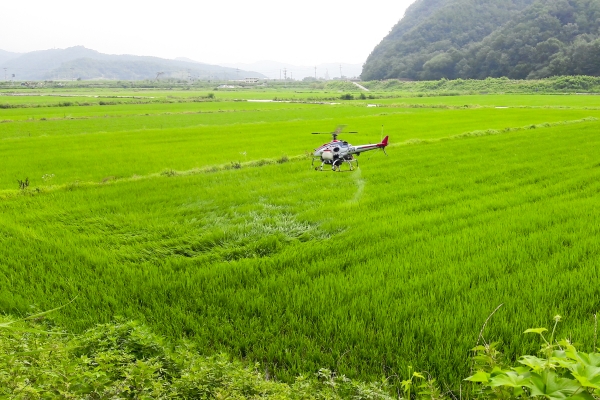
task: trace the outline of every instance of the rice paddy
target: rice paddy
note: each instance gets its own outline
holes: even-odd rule
[[[260,362],[282,381],[324,367],[365,381],[406,374],[409,366],[429,373],[454,388],[469,374],[468,356],[489,313],[503,304],[486,326],[485,339],[503,342],[508,355],[516,356],[538,348],[536,339],[521,335],[526,328],[546,326],[555,313],[565,317],[560,332],[590,351],[593,343],[593,314],[599,310],[600,158],[600,100],[597,96],[531,95],[458,96],[339,101],[334,104],[315,104],[307,98],[333,96],[326,93],[282,93],[280,97],[298,96],[299,103],[236,101],[274,97],[273,93],[219,93],[210,101],[186,101],[207,96],[208,92],[143,93],[156,102],[54,106],[56,97],[0,96],[0,104],[15,104],[0,113],[0,175],[0,311],[13,314],[49,309],[77,298],[53,317],[57,322],[75,332],[120,316],[142,322],[174,341],[185,337],[195,341],[205,354],[227,353],[240,360]],[[343,137],[354,144],[380,141],[382,127],[390,139],[389,156],[374,151],[360,156],[360,168],[352,173],[315,172],[306,154],[329,138],[309,135],[313,131],[331,131],[340,123],[359,134]],[[20,190],[17,181],[27,178],[30,186]],[[125,90],[102,95],[134,96]]]

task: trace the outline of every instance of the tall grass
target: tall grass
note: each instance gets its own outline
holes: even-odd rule
[[[42,174],[53,174],[54,190],[26,190],[0,200],[0,309],[14,314],[26,313],[32,305],[46,310],[78,295],[78,300],[62,312],[57,322],[77,333],[119,315],[147,323],[163,336],[192,339],[204,355],[225,351],[240,359],[261,362],[279,379],[292,381],[296,375],[325,368],[368,381],[406,372],[409,365],[428,372],[453,388],[469,373],[468,355],[488,314],[500,303],[505,303],[486,327],[487,335],[504,341],[508,358],[537,349],[537,340],[518,333],[548,321],[548,314],[570,315],[563,328],[576,341],[589,345],[594,341],[590,327],[598,307],[598,277],[600,218],[597,197],[600,187],[598,121],[537,129],[519,129],[504,135],[475,136],[468,140],[438,140],[423,146],[390,146],[389,157],[373,152],[362,155],[360,173],[318,173],[300,162],[266,163],[261,168],[217,169],[210,173],[159,175],[162,170],[187,171],[192,163],[183,149],[198,141],[192,130],[170,128],[171,136],[162,138],[159,131],[74,135],[75,129],[65,135],[5,140],[3,156],[13,152],[35,157],[19,161],[17,157],[2,158],[5,167],[26,166]],[[587,111],[501,110],[427,110],[405,116],[352,115],[350,109],[339,113],[365,127],[383,121],[393,142],[411,138],[436,139],[473,131],[573,120],[594,115]],[[284,141],[287,155],[301,154],[300,147],[312,144],[310,135],[294,148],[295,137],[309,125],[330,125],[329,114],[306,115],[307,121],[242,127],[236,136],[210,141],[215,157],[206,156],[206,167],[240,161],[240,151],[247,151],[251,161],[281,158],[282,148],[266,143]],[[137,172],[146,179],[117,179]],[[60,144],[70,157],[59,157]],[[36,157],[45,160],[34,169]],[[397,136],[387,128],[394,125]]]
[[[294,157],[309,152],[329,138],[320,138],[316,143],[312,131],[329,131],[342,119],[360,133],[346,138],[355,144],[379,142],[382,124],[392,135],[392,144],[416,138],[421,140],[447,137],[477,130],[499,130],[531,124],[552,123],[589,117],[600,116],[600,110],[502,109],[451,110],[447,109],[415,109],[405,110],[344,106],[301,105],[294,109],[284,105],[257,105],[258,109],[223,112],[203,112],[191,114],[168,114],[169,106],[165,105],[161,114],[156,109],[149,115],[129,114],[118,107],[115,112],[125,112],[104,118],[44,120],[34,119],[0,124],[0,157],[3,161],[3,167],[0,171],[0,190],[15,188],[16,179],[30,178],[33,187],[48,186],[40,177],[54,173],[53,185],[68,184],[75,182],[102,182],[108,177],[128,178],[137,175],[148,175],[168,169],[179,171],[196,169],[239,161],[252,161],[281,157],[282,152]]]

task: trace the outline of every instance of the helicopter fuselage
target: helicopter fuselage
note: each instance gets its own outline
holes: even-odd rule
[[[384,149],[388,144],[388,136],[386,136],[381,143],[360,145],[355,146],[343,140],[339,140],[335,139],[328,143],[324,144],[315,150],[313,154],[313,160],[318,158],[324,164],[333,165],[333,169],[340,166],[343,162],[347,162],[351,167],[351,162],[356,161],[354,157],[359,155],[364,152],[377,149]]]

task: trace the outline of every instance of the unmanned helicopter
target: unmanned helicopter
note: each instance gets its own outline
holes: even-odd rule
[[[351,172],[354,168],[353,163],[358,167],[358,157],[361,153],[372,150],[381,149],[387,155],[384,148],[388,146],[388,136],[385,136],[381,142],[376,144],[357,145],[357,146],[352,145],[346,141],[336,139],[345,126],[339,125],[334,132],[327,133],[321,132],[314,132],[311,134],[332,134],[333,141],[324,144],[315,150],[313,154],[312,165],[314,168],[314,161],[318,159],[321,163],[320,167],[315,167],[315,170],[323,170],[323,165],[331,165],[332,171],[340,172],[342,165],[347,164]],[[348,132],[351,133],[358,133],[356,132]]]

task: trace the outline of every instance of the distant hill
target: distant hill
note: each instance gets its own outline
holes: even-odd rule
[[[540,78],[556,75],[600,75],[600,2],[596,0],[418,0],[408,8],[404,17],[371,53],[363,67],[361,78],[365,80],[400,78],[417,80],[466,78],[507,77],[515,79]]]
[[[2,50],[0,50],[0,65],[9,60],[17,57],[21,55],[20,53],[15,53]]]
[[[242,74],[242,77],[265,78],[263,74],[251,71],[243,71],[239,73],[235,69],[208,64],[177,60],[169,60],[160,58],[128,55],[108,55],[80,46],[63,49],[56,49],[37,51],[10,57],[16,53],[0,52],[0,68],[6,68],[10,75],[15,74],[15,80],[34,80],[91,79],[140,80],[155,79],[160,72],[160,78],[195,79],[235,79]],[[8,53],[9,57],[2,58],[4,53]]]

